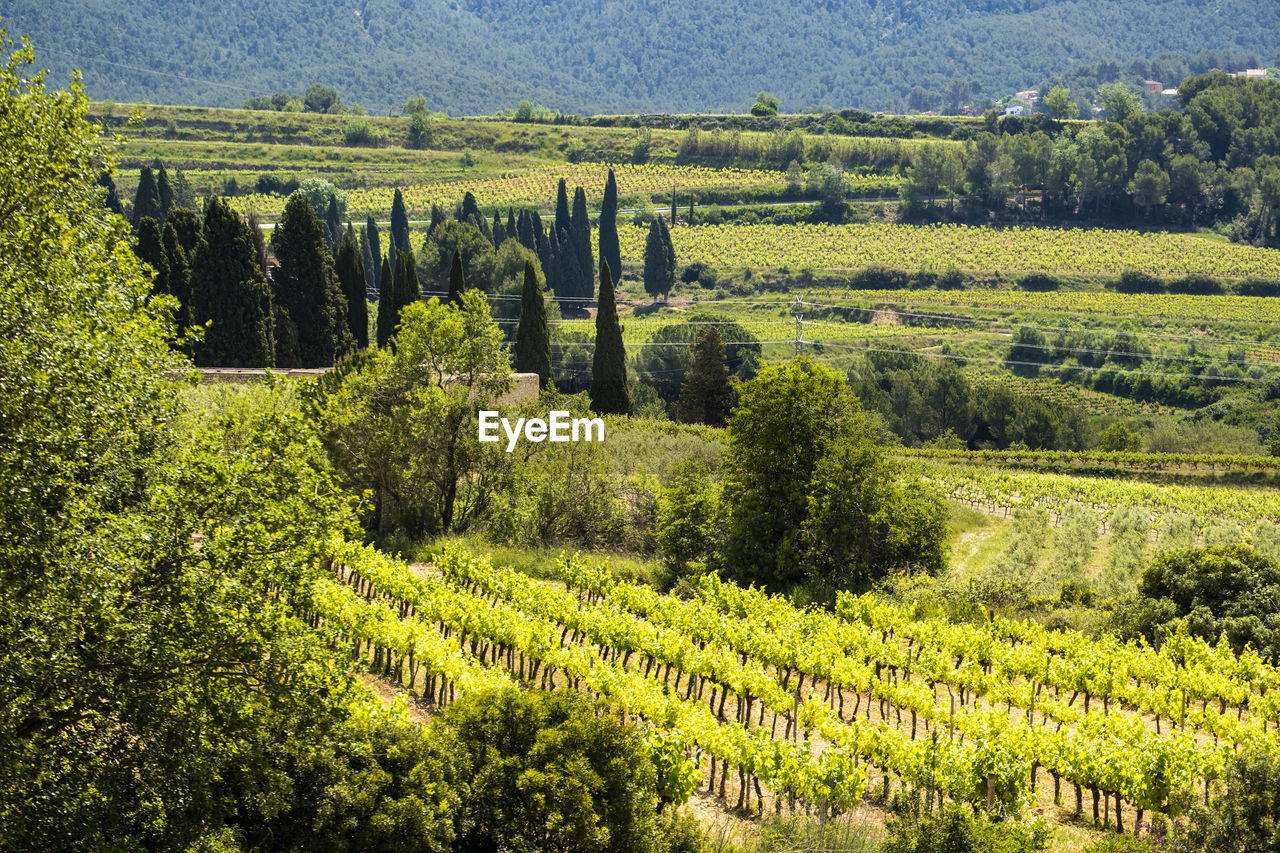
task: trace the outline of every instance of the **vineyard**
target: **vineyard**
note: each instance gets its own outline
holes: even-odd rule
[[[696,261],[723,268],[849,270],[880,266],[912,271],[924,268],[940,272],[950,269],[1017,274],[1033,272],[1113,275],[1130,268],[1161,276],[1206,275],[1228,278],[1280,278],[1280,251],[1219,243],[1187,235],[1100,229],[1060,229],[1027,227],[995,228],[961,225],[925,226],[873,223],[846,225],[711,225],[671,230],[678,263],[685,264]],[[619,227],[623,259],[639,261],[643,253],[644,231],[637,227]],[[1002,293],[1032,308],[1039,297],[1087,297],[1093,294]],[[1130,305],[1146,298],[1148,308],[1159,297],[1129,295]]]
[[[1175,633],[1157,649],[999,619],[974,625],[921,617],[868,596],[842,594],[834,613],[795,607],[786,600],[705,576],[689,601],[659,594],[647,586],[613,579],[607,568],[562,558],[559,584],[547,584],[452,548],[443,552],[431,572],[417,571],[370,548],[335,542],[327,550],[332,576],[316,582],[309,605],[311,622],[357,658],[440,706],[471,690],[498,684],[581,690],[605,708],[648,729],[667,789],[677,801],[699,786],[727,797],[737,794],[737,807],[763,812],[800,809],[827,814],[848,811],[865,795],[882,797],[906,784],[944,798],[1011,813],[1071,800],[1078,815],[1089,792],[1095,822],[1123,832],[1126,811],[1135,827],[1149,811],[1176,813],[1220,778],[1228,757],[1238,750],[1280,749],[1280,671],[1257,657]]]

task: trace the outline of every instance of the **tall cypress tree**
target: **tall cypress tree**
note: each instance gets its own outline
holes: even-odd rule
[[[403,251],[408,251],[410,247],[409,225],[407,212],[401,191],[398,187],[394,194],[390,221],[391,241],[389,256],[394,265],[396,253]]]
[[[376,329],[376,340],[379,347],[385,346],[394,329],[396,313],[394,286],[394,276],[388,256],[384,255],[382,260],[380,278],[383,285],[379,293]]]
[[[116,186],[112,176],[107,170],[100,173],[98,180],[98,185],[106,189],[106,196],[104,200],[104,206],[109,210],[118,214],[123,214],[123,207],[119,198]]]
[[[571,221],[574,248],[580,275],[578,282],[576,295],[589,300],[595,293],[594,259],[591,242],[591,229],[584,189],[579,186],[575,190]]]
[[[495,211],[492,227],[493,243],[495,249],[500,248],[501,245],[509,236],[514,238],[515,234],[508,235],[499,212]]]
[[[269,367],[275,364],[271,325],[271,298],[267,283],[257,262],[252,235],[245,221],[222,199],[216,196],[209,199],[200,241],[191,262],[194,318],[197,324],[211,323],[202,343],[196,349],[195,360],[198,365],[214,367]]]
[[[148,217],[153,219],[158,223],[164,220],[164,211],[160,200],[159,193],[154,174],[151,168],[146,165],[141,168],[139,185],[135,198],[132,216],[132,224],[136,232],[140,226],[141,220]]]
[[[534,234],[533,218],[530,212],[526,210],[522,210],[517,221],[517,232],[518,238],[521,244],[532,251],[538,252],[538,243]]]
[[[368,318],[366,296],[366,279],[363,261],[353,230],[349,230],[342,243],[335,261],[335,271],[346,302],[348,326],[357,349],[365,349],[368,345]]]
[[[143,262],[151,266],[156,274],[153,284],[153,292],[159,294],[170,294],[169,273],[169,263],[164,248],[161,230],[156,220],[150,217],[144,217],[139,224],[135,253]]]
[[[420,295],[416,272],[416,261],[413,251],[398,252],[392,279],[393,283],[389,293],[390,297],[386,320],[386,338],[383,337],[384,318],[380,302],[379,325],[379,342],[389,341],[394,335],[403,307],[419,299]]]
[[[452,258],[449,282],[448,303],[462,306],[462,295],[466,287],[461,255],[461,251],[455,251]]]
[[[193,209],[176,208],[166,220],[166,226],[171,225],[175,228],[178,239],[190,261],[201,238],[203,225],[201,214]]]
[[[675,404],[673,412],[677,420],[686,423],[698,423],[723,427],[737,396],[729,382],[729,373],[726,361],[726,351],[723,339],[715,326],[706,326],[691,345],[692,361],[687,371],[680,395]]]
[[[523,245],[523,240],[520,236],[519,228],[513,207],[509,206],[505,227],[508,238],[515,237],[521,240]]]
[[[436,228],[448,218],[438,205],[433,204],[430,213],[430,220],[426,236],[429,239]]]
[[[365,232],[369,247],[371,259],[369,274],[371,281],[370,289],[375,293],[379,293],[382,285],[382,267],[381,262],[383,255],[381,244],[379,226],[370,213],[366,219]]]
[[[343,231],[336,196],[330,196],[324,225],[329,248],[332,257],[336,255],[336,250],[343,236]]]
[[[544,243],[542,249],[539,253],[540,262],[545,275],[547,287],[556,295],[561,294],[561,287],[559,275],[558,242],[553,228],[552,233]]]
[[[530,212],[531,225],[536,246],[531,246],[530,248],[540,253],[546,250],[546,238],[545,229],[540,214],[536,209]]]
[[[515,355],[516,371],[526,373],[536,373],[539,377],[539,387],[553,389],[550,339],[545,300],[532,263],[526,261],[520,317],[516,332]]]
[[[643,260],[643,282],[646,293],[655,300],[672,289],[674,270],[668,267],[666,246],[663,241],[663,227],[661,217],[655,217],[651,223],[646,239]]]
[[[182,169],[176,169],[172,180],[173,202],[173,209],[184,209],[193,211],[197,210],[197,203],[194,190]]]
[[[617,227],[617,206],[618,202],[617,187],[614,171],[611,167],[608,174],[598,227],[599,231],[599,248],[601,261],[607,263],[614,276],[620,275],[621,267],[620,245]]]
[[[596,322],[596,336],[592,367],[592,383],[589,393],[592,410],[599,414],[612,414],[631,415],[632,408],[627,385],[626,366],[626,355],[616,308],[613,283],[608,264],[603,263],[600,272],[600,289]]]
[[[272,234],[278,265],[275,276],[280,302],[296,326],[301,367],[307,368],[332,366],[336,360],[353,350],[354,342],[347,320],[347,301],[337,281],[326,235],[326,228],[316,216],[305,195],[297,192],[288,199],[282,218]]]
[[[170,221],[166,223],[163,233],[163,243],[169,270],[169,292],[180,301],[180,306],[174,317],[175,325],[180,332],[193,324],[192,308],[192,300],[189,259],[187,253],[183,247],[174,224]]]
[[[160,220],[158,224],[163,224],[174,207],[175,203],[175,192],[166,169],[163,165],[158,165],[157,192],[164,219]]]
[[[555,220],[553,227],[558,231],[568,231],[570,227],[570,215],[566,181],[562,178],[558,180]]]

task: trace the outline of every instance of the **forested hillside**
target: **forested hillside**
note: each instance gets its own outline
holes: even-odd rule
[[[1251,52],[1270,65],[1280,50],[1280,7],[1241,0],[1096,0],[854,0],[850,2],[755,0],[702,4],[500,0],[281,0],[261,5],[238,0],[139,0],[133,3],[67,0],[0,0],[0,14],[10,32],[29,33],[54,71],[83,68],[89,93],[96,98],[236,106],[251,96],[323,83],[374,112],[383,112],[414,94],[425,94],[432,108],[458,113],[492,113],[525,99],[567,112],[689,111],[717,109],[744,111],[761,88],[777,93],[786,112],[817,106],[904,110],[913,87],[941,95],[953,90],[1001,95],[1031,86],[1075,64],[1111,59],[1124,63],[1166,52],[1193,55],[1207,49]]]

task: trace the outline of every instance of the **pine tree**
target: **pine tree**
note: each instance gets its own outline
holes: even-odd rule
[[[175,192],[166,169],[163,165],[158,165],[157,192],[164,219],[159,220],[158,224],[162,225],[174,207],[175,203]]]
[[[275,275],[280,302],[296,326],[299,356],[303,368],[328,367],[353,349],[354,342],[347,320],[347,301],[337,281],[326,235],[326,226],[319,221],[306,197],[297,192],[288,199],[282,218],[273,233],[273,242],[278,263]]]
[[[142,261],[150,266],[156,273],[153,285],[153,292],[157,294],[170,294],[168,259],[164,249],[162,232],[156,220],[150,217],[144,217],[139,224],[135,253]]]
[[[582,187],[577,187],[575,191],[571,220],[573,243],[580,275],[575,296],[589,300],[595,293],[594,258],[591,243],[591,229],[589,216],[587,212],[585,193]]]
[[[252,235],[245,221],[222,199],[216,196],[209,199],[200,241],[191,262],[193,313],[196,324],[211,324],[196,351],[196,363],[201,366],[220,367],[269,367],[275,364],[271,325],[271,298],[267,283],[256,261]]]
[[[389,250],[389,257],[392,263],[395,264],[395,256],[398,252],[410,250],[410,237],[408,217],[401,190],[397,188],[394,193],[390,224],[391,238]]]
[[[349,228],[340,247],[335,263],[335,272],[346,300],[347,316],[347,323],[357,349],[365,349],[368,345],[368,320],[366,296],[366,279],[363,261],[353,230]]]
[[[368,263],[367,275],[370,280],[370,291],[376,294],[380,293],[382,282],[382,267],[381,262],[383,255],[381,245],[379,227],[371,214],[368,214],[364,231],[368,243],[370,259]]]
[[[189,258],[181,243],[172,219],[166,223],[163,233],[163,243],[169,270],[168,282],[170,294],[179,300],[180,305],[174,317],[175,327],[180,332],[193,324],[191,284]]]
[[[462,302],[462,295],[466,287],[462,261],[460,251],[454,251],[452,260],[449,281],[448,303],[461,306]]]
[[[570,216],[566,180],[562,178],[558,180],[555,220],[553,227],[557,232],[568,231],[570,227]]]
[[[553,389],[550,339],[545,300],[532,263],[525,264],[521,312],[516,333],[515,354],[516,371],[526,373],[536,373],[539,377],[539,387]]]
[[[621,264],[620,245],[617,228],[617,185],[612,167],[608,174],[598,227],[599,248],[601,261],[607,263],[614,275],[620,274]]]
[[[394,329],[396,313],[394,286],[394,276],[388,256],[384,255],[382,260],[380,278],[383,285],[379,293],[376,329],[376,340],[379,347],[386,345]]]
[[[613,414],[630,415],[632,411],[627,385],[626,366],[626,355],[616,308],[613,283],[608,265],[603,263],[600,272],[600,289],[596,322],[596,336],[592,367],[592,383],[589,393],[592,410],[599,414]]]
[[[725,345],[716,326],[706,326],[691,345],[692,357],[679,397],[674,405],[674,416],[681,422],[723,426],[736,400],[736,394],[730,384]]]
[[[149,166],[145,166],[141,168],[139,185],[135,198],[132,216],[132,224],[136,233],[140,226],[141,220],[148,217],[152,218],[158,223],[164,220],[164,211],[162,207],[154,174]]]
[[[119,198],[116,186],[110,172],[104,170],[99,176],[98,181],[98,185],[106,189],[106,196],[104,200],[104,206],[109,210],[118,214],[123,214],[123,207]]]

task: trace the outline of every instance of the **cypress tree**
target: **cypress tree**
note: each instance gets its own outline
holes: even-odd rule
[[[191,262],[194,319],[198,324],[211,323],[196,351],[196,363],[201,366],[222,367],[269,367],[275,364],[271,325],[271,299],[268,285],[256,260],[252,235],[245,221],[222,199],[215,196],[208,201],[201,238]]]
[[[567,231],[562,231],[557,238],[555,264],[557,275],[557,284],[560,289],[556,291],[557,297],[566,300],[575,300],[581,298],[580,288],[583,278],[579,266],[578,256],[574,249],[570,235]],[[584,307],[581,302],[572,302],[575,306]]]
[[[530,247],[536,251],[541,252],[545,250],[547,241],[544,226],[540,214],[537,210],[533,210],[530,214],[531,224],[534,238],[536,243],[536,247]]]
[[[695,202],[693,193],[690,192],[689,197],[688,218],[687,225],[691,225],[695,224]]]
[[[330,196],[324,225],[329,249],[332,256],[336,255],[336,251],[343,235],[342,224],[335,196]]]
[[[526,373],[536,373],[539,377],[539,387],[553,389],[550,339],[546,308],[543,294],[532,263],[526,262],[520,317],[516,333],[515,354],[516,371]]]
[[[159,294],[170,294],[169,273],[169,262],[164,249],[162,232],[156,220],[150,217],[144,217],[139,224],[135,254],[145,263],[152,267],[156,274],[153,284],[153,292]]]
[[[109,210],[118,214],[123,214],[123,207],[118,195],[117,188],[109,171],[103,171],[98,178],[98,185],[106,189],[106,196],[104,200],[104,206]]]
[[[609,169],[599,221],[599,248],[601,261],[607,263],[611,271],[616,275],[620,274],[621,266],[620,245],[617,228],[617,187],[614,170]]]
[[[463,292],[466,288],[462,261],[460,251],[454,251],[452,260],[449,280],[448,303],[461,306]]]
[[[664,300],[674,287],[676,279],[676,258],[669,228],[659,217],[660,233],[663,252],[663,267],[664,285],[663,296]]]
[[[390,224],[391,238],[389,250],[389,257],[393,264],[395,263],[395,256],[398,252],[410,250],[409,222],[401,191],[398,187],[394,193]]]
[[[716,326],[706,326],[691,345],[692,360],[674,408],[675,419],[685,423],[698,423],[723,427],[730,411],[736,401],[736,395],[729,381],[725,344]]]
[[[508,237],[506,230],[499,213],[495,211],[492,228],[493,242],[495,249],[500,248],[501,245]],[[515,236],[513,232],[510,237]]]
[[[594,259],[591,243],[591,230],[584,189],[579,186],[575,191],[571,221],[574,248],[580,276],[578,282],[576,295],[589,300],[595,293]]]
[[[163,243],[169,270],[169,292],[179,300],[180,306],[174,317],[175,326],[180,331],[192,325],[192,300],[189,259],[182,245],[174,224],[171,220],[165,226],[163,234]]]
[[[135,198],[132,217],[132,224],[136,233],[140,226],[141,220],[148,217],[152,218],[158,223],[164,220],[164,211],[162,207],[154,174],[149,166],[141,167],[139,186]]]
[[[464,195],[458,218],[460,222],[471,222],[492,243],[494,238],[487,220],[481,211],[473,194],[468,190]]]
[[[568,231],[570,227],[570,216],[566,181],[562,178],[558,180],[555,220],[553,227],[558,231]]]
[[[555,294],[560,294],[560,286],[558,260],[558,245],[553,228],[551,235],[543,243],[539,255],[541,266],[544,272],[547,287]]]
[[[163,165],[158,165],[157,192],[164,218],[157,223],[162,225],[174,207],[175,201],[175,192],[166,169]]]
[[[254,244],[256,261],[264,276],[271,283],[272,275],[269,266],[268,253],[266,243],[261,225],[256,213],[250,212],[246,218]]]
[[[521,239],[522,245],[524,240],[519,237],[520,233],[513,207],[509,206],[508,213],[505,226],[507,238],[515,237]]]
[[[383,256],[380,239],[380,228],[370,213],[366,219],[365,232],[369,247],[370,258],[367,273],[371,282],[370,287],[371,292],[379,294],[382,284],[382,269],[381,260]]]
[[[174,210],[182,209],[194,211],[198,208],[194,190],[183,171],[179,169],[175,171],[172,183],[173,197],[173,210],[168,211],[171,215]]]
[[[340,247],[335,263],[335,272],[346,300],[347,316],[347,323],[356,348],[365,349],[368,345],[368,318],[366,296],[366,279],[363,260],[355,238],[353,229],[349,229]]]
[[[385,341],[389,341],[394,335],[403,307],[419,298],[419,291],[416,273],[416,261],[413,251],[405,251],[397,254],[395,269],[391,275],[393,283],[389,294]],[[380,302],[379,325],[379,341],[383,342],[383,316]]]
[[[354,348],[354,342],[347,320],[347,301],[338,283],[326,236],[326,226],[319,221],[306,197],[299,192],[288,198],[283,215],[273,234],[273,242],[278,263],[275,278],[280,301],[296,327],[301,366],[307,368],[331,366]]]
[[[380,278],[384,286],[379,290],[378,309],[376,328],[376,340],[379,347],[385,346],[394,328],[396,310],[394,288],[394,277],[388,256],[384,255],[382,259]]]
[[[670,291],[673,285],[674,269],[668,266],[668,255],[663,239],[663,227],[661,217],[656,217],[651,223],[646,239],[643,260],[643,282],[646,293],[656,301],[659,297]]]
[[[537,253],[538,249],[538,243],[534,234],[533,218],[530,212],[526,210],[522,210],[517,223],[517,233],[519,241],[522,245]]]
[[[172,211],[166,222],[166,226],[171,225],[175,228],[178,239],[190,262],[201,238],[203,225],[201,214],[194,209],[178,208]]]
[[[427,232],[427,238],[429,239],[436,228],[445,221],[447,217],[437,204],[433,204],[430,213],[430,221]]]
[[[630,415],[632,411],[627,385],[626,366],[626,355],[616,308],[613,283],[607,263],[603,263],[600,272],[600,289],[596,322],[596,334],[592,368],[592,383],[589,393],[592,410],[599,414],[613,414]]]

